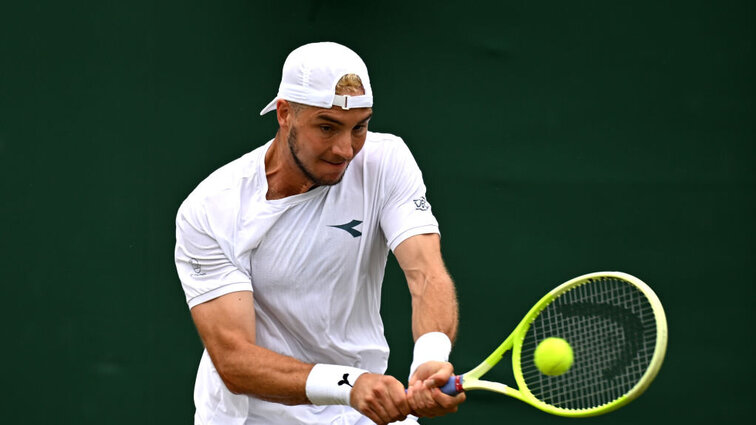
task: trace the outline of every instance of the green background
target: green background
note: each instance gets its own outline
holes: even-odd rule
[[[191,1],[31,1],[0,5],[0,279],[4,291],[2,317],[5,327],[2,402],[5,423],[118,424],[188,424],[193,420],[192,386],[201,350],[173,264],[174,215],[182,199],[211,171],[268,140],[276,131],[273,117],[256,115],[275,94],[287,52],[308,41],[339,41],[359,52],[370,68],[376,99],[372,129],[402,135],[424,171],[430,201],[442,227],[445,260],[458,285],[462,326],[452,360],[460,371],[470,368],[491,351],[545,291],[573,276],[610,268],[638,275],[653,287],[665,305],[670,328],[669,351],[657,380],[640,399],[612,414],[579,422],[645,424],[733,422],[747,419],[752,411],[754,371],[753,321],[756,197],[754,118],[754,7],[753,1],[625,1],[305,2]],[[569,422],[502,396],[472,392],[458,414],[426,422],[444,424]],[[389,372],[404,378],[410,360],[409,297],[401,274],[392,258],[384,287],[386,331],[392,350]],[[511,382],[505,366],[493,378]]]

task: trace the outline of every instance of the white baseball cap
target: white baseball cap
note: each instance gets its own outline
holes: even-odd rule
[[[263,115],[275,109],[277,101],[281,99],[312,106],[327,108],[334,106],[339,106],[346,110],[353,108],[362,108],[373,107],[373,98],[367,68],[361,58],[352,50],[342,45],[331,42],[318,42],[304,45],[296,49],[289,54],[283,66],[282,77],[277,96],[259,114]],[[353,96],[349,95],[335,95],[335,87],[339,80],[346,74],[355,74],[360,77],[365,91],[364,95]]]

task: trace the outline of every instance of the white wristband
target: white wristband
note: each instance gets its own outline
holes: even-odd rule
[[[419,337],[415,343],[413,353],[413,361],[410,368],[410,379],[418,367],[422,364],[429,361],[440,361],[444,362],[448,361],[452,344],[450,339],[445,333],[439,332],[430,332]]]
[[[317,405],[350,405],[350,395],[352,388],[358,377],[367,372],[366,370],[345,366],[325,364],[316,364],[309,374],[306,383],[306,395],[312,404]]]

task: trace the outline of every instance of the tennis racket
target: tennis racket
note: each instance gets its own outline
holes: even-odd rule
[[[447,394],[454,395],[462,391],[483,390],[498,392],[523,401],[551,414],[574,417],[592,416],[606,413],[625,405],[640,395],[650,384],[659,370],[664,357],[667,341],[667,328],[665,315],[661,303],[650,287],[636,277],[620,272],[598,272],[577,277],[555,288],[535,304],[505,341],[479,365],[465,374],[454,376],[440,389]],[[534,363],[534,352],[539,343],[549,337],[558,337],[567,341],[573,349],[574,361],[569,371],[557,376],[549,376],[540,372]],[[503,355],[512,349],[512,368],[518,388],[479,379],[502,359]]]

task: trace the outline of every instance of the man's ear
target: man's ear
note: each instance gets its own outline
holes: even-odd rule
[[[293,109],[289,103],[289,102],[283,99],[279,99],[277,102],[276,107],[277,120],[280,128],[290,128],[293,118]]]

